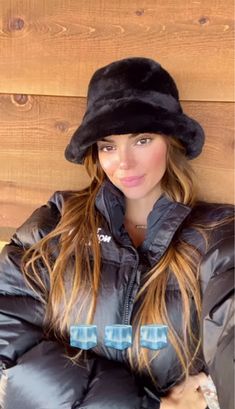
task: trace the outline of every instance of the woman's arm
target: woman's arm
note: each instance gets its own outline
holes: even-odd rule
[[[203,306],[203,321],[202,325],[203,337],[203,348],[204,356],[208,366],[210,374],[215,384],[221,409],[233,409],[234,407],[234,354],[235,347],[234,340],[234,319],[235,313],[234,280],[234,269],[230,269],[222,274],[216,276],[211,279],[205,292]]]
[[[17,359],[17,364],[10,368],[3,370],[3,374],[0,382],[0,407],[7,409],[30,409],[34,408],[41,409],[128,409],[158,409],[159,406],[156,400],[151,402],[146,400],[140,392],[133,376],[122,364],[103,358],[94,355],[79,365],[72,364],[65,356],[65,348],[57,342],[44,340],[37,345],[33,347]]]
[[[58,195],[55,193],[47,204],[34,211],[32,215],[28,218],[22,226],[17,229],[10,242],[3,249],[0,255],[0,358],[8,366],[13,365],[17,358],[30,348],[41,340],[43,336],[42,328],[44,315],[44,308],[39,297],[26,285],[20,266],[22,257],[26,249],[38,241],[55,226],[59,219],[60,215],[58,208],[56,199]]]
[[[209,369],[210,374],[215,384],[221,409],[233,409],[234,401],[234,387],[233,383],[234,375],[234,297],[234,224],[233,222],[221,228],[218,235],[221,238],[215,242],[204,258],[201,267],[201,275],[203,291],[202,330],[203,350],[205,359]]]

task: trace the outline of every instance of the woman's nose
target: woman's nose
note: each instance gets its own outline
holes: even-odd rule
[[[133,155],[131,154],[129,150],[122,150],[124,151],[120,151],[118,155],[119,163],[119,168],[122,169],[128,169],[132,167],[133,167],[134,161]]]

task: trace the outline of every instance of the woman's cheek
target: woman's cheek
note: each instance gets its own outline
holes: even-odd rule
[[[114,159],[110,158],[105,158],[99,157],[99,161],[101,166],[103,170],[108,176],[112,176],[115,170],[115,163]]]
[[[167,148],[165,143],[162,143],[160,147],[159,145],[157,150],[152,150],[151,154],[149,156],[149,162],[147,163],[154,165],[158,167],[165,167],[166,165],[166,160]]]

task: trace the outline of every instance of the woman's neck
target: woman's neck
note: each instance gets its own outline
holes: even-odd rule
[[[152,210],[155,203],[160,197],[162,193],[163,192],[159,192],[157,196],[155,195],[151,197],[146,197],[139,199],[132,199],[126,198],[126,202],[125,219],[135,225],[147,225],[147,219],[149,214]]]

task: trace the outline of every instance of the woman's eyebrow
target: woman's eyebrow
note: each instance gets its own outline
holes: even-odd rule
[[[115,142],[110,138],[103,138],[105,139],[101,139],[100,142]],[[130,133],[129,138],[133,138],[139,135],[139,133],[135,133],[137,134],[131,134]]]

